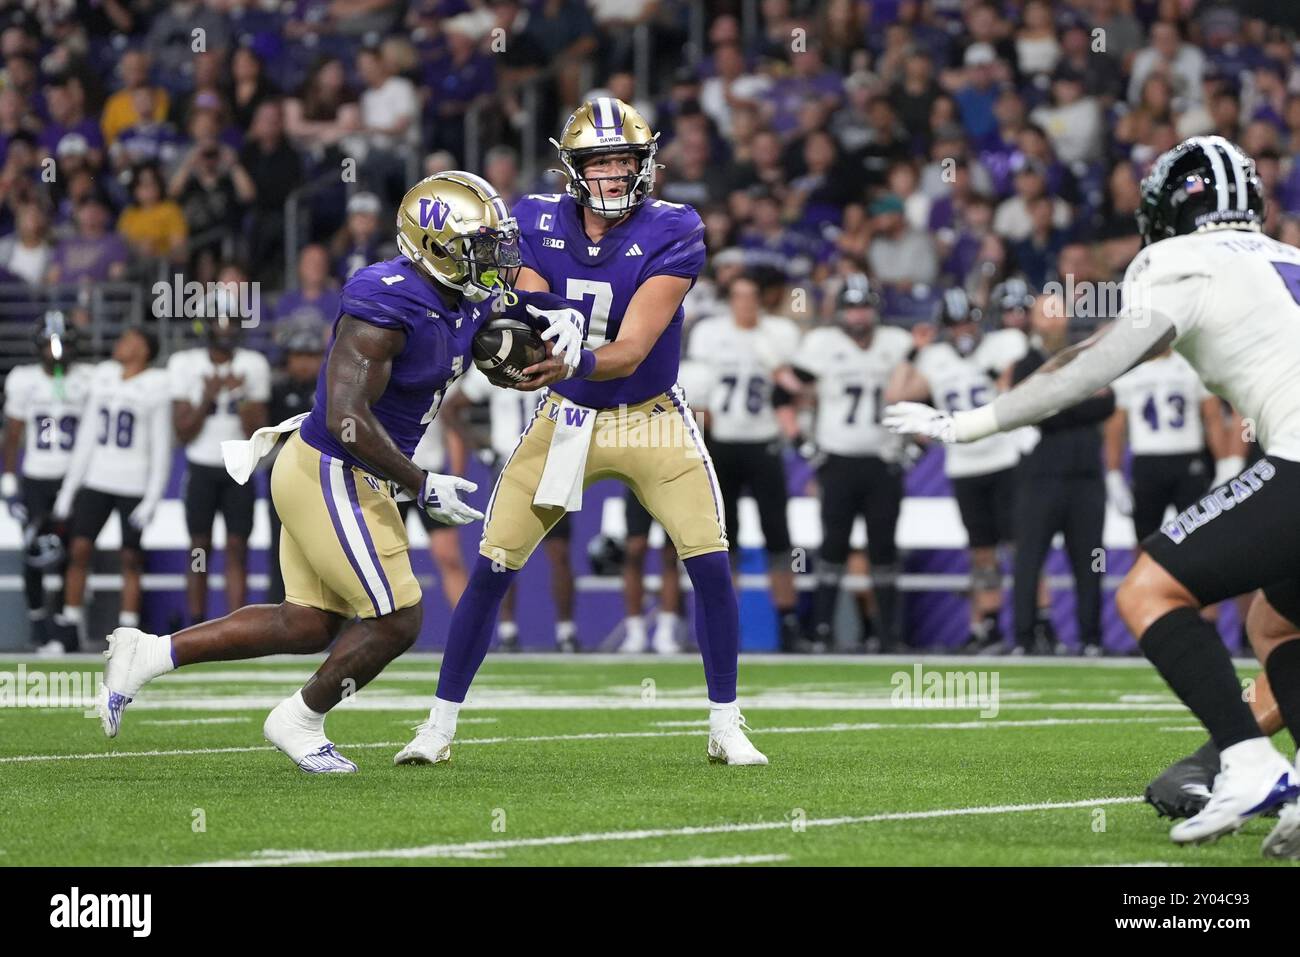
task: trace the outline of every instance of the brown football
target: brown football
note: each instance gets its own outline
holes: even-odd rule
[[[547,355],[546,344],[532,328],[516,320],[500,317],[490,321],[475,334],[472,344],[472,353],[475,364],[494,385],[512,387],[524,378],[524,369],[545,359]]]

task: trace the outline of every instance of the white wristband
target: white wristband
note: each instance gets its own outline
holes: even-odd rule
[[[0,498],[8,499],[18,496],[19,487],[17,478],[15,474],[11,472],[6,472],[0,475]]]

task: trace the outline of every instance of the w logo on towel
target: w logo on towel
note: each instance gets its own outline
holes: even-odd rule
[[[584,408],[580,409],[567,406],[564,409],[566,425],[580,427],[584,425],[587,416],[591,410]]]

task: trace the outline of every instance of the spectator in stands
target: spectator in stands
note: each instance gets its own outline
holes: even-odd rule
[[[426,60],[421,94],[425,97],[424,111],[426,135],[425,142],[432,148],[445,148],[460,156],[464,153],[465,117],[474,105],[492,94],[497,86],[495,58],[480,48],[481,34],[475,18],[470,14],[462,14],[446,21],[443,30],[447,54]]]
[[[330,257],[325,247],[319,244],[310,244],[300,251],[297,267],[298,287],[285,292],[277,300],[274,311],[274,320],[277,327],[288,325],[299,328],[315,325],[328,333],[338,315],[340,299],[338,284],[330,274]]]
[[[132,103],[140,119],[120,131],[110,150],[110,158],[114,169],[121,173],[137,165],[145,163],[155,163],[169,170],[175,167],[185,149],[185,141],[174,124],[166,120],[155,120],[149,109],[156,93],[149,87],[139,87],[131,92]]]
[[[868,271],[881,285],[905,288],[918,283],[933,284],[938,276],[938,264],[932,240],[927,233],[909,226],[904,215],[904,202],[895,194],[886,194],[871,202],[870,209],[873,236],[868,252]]]
[[[381,235],[379,214],[382,208],[382,201],[374,193],[362,192],[352,196],[347,203],[347,221],[333,243],[334,265],[334,275],[341,281],[350,277],[357,269],[383,258],[379,250],[387,234]]]
[[[730,137],[733,111],[739,106],[756,106],[770,82],[768,78],[748,71],[743,52],[738,44],[725,44],[714,49],[713,54],[714,75],[702,80],[699,100],[700,106],[713,121],[722,135]]]
[[[1031,227],[1028,235],[1023,239],[1012,243],[1010,251],[1014,268],[1021,273],[1033,288],[1041,289],[1047,281],[1065,241],[1064,231],[1053,227],[1053,207],[1051,198],[1041,194],[1030,201],[1028,208]]]
[[[218,260],[239,230],[244,210],[256,197],[256,187],[232,147],[220,142],[217,116],[212,111],[202,110],[194,114],[190,129],[193,145],[172,176],[168,186],[168,195],[182,206],[191,236],[191,267],[201,281],[210,281]]]
[[[255,190],[248,225],[250,241],[249,261],[255,264],[256,278],[265,282],[282,273],[284,266],[285,203],[303,182],[303,161],[285,135],[283,109],[279,100],[267,99],[258,107],[239,157],[239,166],[247,172]]]
[[[557,97],[560,104],[575,104],[580,94],[580,63],[597,49],[596,28],[587,4],[581,0],[541,0],[533,5],[523,30],[522,39],[540,53],[543,63],[553,65],[557,71]]]
[[[993,230],[1008,242],[1018,242],[1029,237],[1033,227],[1030,205],[1033,200],[1047,196],[1046,171],[1038,161],[1026,159],[1014,175],[1015,194],[1000,204],[994,217]],[[1053,223],[1062,229],[1070,225],[1071,208],[1058,196],[1048,197],[1053,205]]]
[[[118,218],[117,230],[130,245],[137,256],[150,259],[164,258],[175,264],[184,263],[187,251],[188,227],[180,207],[176,202],[167,197],[161,173],[156,165],[146,164],[135,167],[131,174],[130,189],[131,201]]]
[[[1065,163],[1090,163],[1100,159],[1104,129],[1100,105],[1094,98],[1085,94],[1084,77],[1071,67],[1063,67],[1055,72],[1052,79],[1052,104],[1035,110],[1030,118],[1047,132],[1058,158]]]
[[[104,143],[99,124],[85,113],[85,92],[80,80],[73,76],[61,76],[45,86],[46,105],[49,112],[49,120],[41,131],[39,141],[47,156],[56,156],[60,145],[66,136],[79,136],[86,144],[91,165],[99,166],[104,160]]]
[[[974,144],[982,147],[992,143],[997,131],[997,124],[993,108],[997,97],[999,73],[1004,64],[1000,64],[993,46],[985,43],[978,43],[968,47],[964,55],[962,76],[952,91],[959,107],[962,126]]]
[[[239,129],[246,130],[252,126],[257,111],[261,104],[277,96],[279,91],[267,76],[261,59],[253,49],[247,46],[241,46],[235,50],[230,59],[231,82],[229,92],[229,104],[234,125]]]
[[[933,61],[929,54],[913,47],[904,61],[901,76],[891,89],[889,95],[896,114],[904,128],[912,132],[914,140],[919,146],[928,147],[928,136],[931,108],[942,92],[935,78]]]
[[[1015,35],[1016,62],[1019,75],[1031,79],[1052,74],[1061,56],[1061,47],[1058,39],[1050,5],[1044,0],[1029,0],[1023,7],[1020,26]]]
[[[191,126],[194,113],[199,110],[211,110],[217,115],[220,139],[234,146],[238,146],[242,129],[231,125],[231,112],[227,94],[229,80],[224,50],[210,50],[192,55],[192,83],[187,94],[173,96],[172,118],[179,128],[187,129]]]
[[[121,236],[109,230],[111,212],[105,202],[93,196],[80,201],[75,211],[76,233],[58,244],[51,259],[46,281],[50,283],[89,283],[119,280],[125,277],[129,258],[129,248]]]
[[[1202,75],[1205,65],[1205,56],[1197,46],[1184,41],[1181,21],[1160,20],[1151,26],[1150,45],[1137,52],[1134,58],[1128,88],[1128,101],[1134,104],[1138,102],[1147,79],[1153,75],[1163,75],[1169,83],[1175,96],[1189,102],[1198,101],[1202,91]]]
[[[342,139],[361,130],[361,114],[354,94],[348,86],[343,62],[336,58],[326,58],[317,63],[310,72],[298,95],[287,99],[285,106],[286,130],[298,148],[306,152],[316,161],[322,160],[327,152],[336,152]]]
[[[483,176],[496,190],[509,207],[513,209],[514,203],[524,195],[520,189],[519,157],[516,150],[509,146],[500,144],[488,150],[483,159]]]
[[[53,252],[50,240],[50,228],[49,217],[38,203],[27,203],[16,211],[16,230],[0,239],[0,270],[33,286],[39,286],[45,280]]]
[[[365,146],[360,150],[366,177],[381,195],[391,198],[401,194],[405,188],[405,156],[419,145],[419,105],[414,86],[408,78],[396,74],[392,65],[375,49],[365,49],[358,55],[357,66],[365,87],[360,97],[361,132],[365,135],[354,139],[353,146]]]
[[[119,70],[122,80],[121,88],[110,96],[105,103],[101,119],[101,126],[105,142],[110,146],[122,131],[148,118],[155,122],[161,122],[167,117],[170,106],[170,101],[167,91],[149,83],[150,61],[148,56],[143,50],[130,50],[123,54],[119,62]],[[138,108],[140,101],[133,96],[134,90],[148,89],[151,109],[142,113]]]
[[[223,51],[231,45],[228,17],[198,0],[172,0],[169,4],[162,5],[152,19],[144,46],[164,83],[174,92],[187,88],[196,69],[195,40],[201,40],[203,51]]]

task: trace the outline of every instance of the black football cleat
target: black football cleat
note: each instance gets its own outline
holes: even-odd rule
[[[1147,803],[1151,804],[1160,816],[1174,819],[1189,818],[1200,812],[1208,802],[1215,777],[1220,771],[1219,753],[1213,742],[1207,741],[1202,747],[1192,754],[1174,763],[1148,785],[1144,796]]]

